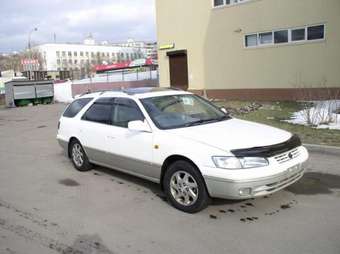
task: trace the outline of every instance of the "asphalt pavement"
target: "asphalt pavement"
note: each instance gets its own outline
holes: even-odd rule
[[[66,105],[60,104],[0,110],[0,254],[12,254],[63,253],[67,254],[136,253],[190,253],[275,254],[340,254],[340,154],[321,152],[312,152],[304,178],[289,188],[273,195],[252,200],[240,201],[216,200],[205,210],[197,214],[191,215],[176,210],[167,203],[158,185],[113,170],[97,167],[92,171],[84,173],[77,172],[63,153],[55,140],[58,118]]]

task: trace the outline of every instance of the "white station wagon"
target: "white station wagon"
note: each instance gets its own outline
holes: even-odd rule
[[[161,184],[169,202],[176,208],[189,213],[198,212],[207,206],[211,197],[230,199],[246,199],[271,194],[288,186],[297,181],[303,176],[304,170],[302,165],[308,158],[308,153],[297,136],[285,131],[257,123],[236,119],[229,116],[224,109],[220,109],[203,98],[188,92],[162,88],[136,88],[119,91],[110,91],[98,92],[81,96],[68,106],[59,121],[57,139],[73,162],[75,168],[80,171],[90,170],[93,164],[104,166],[131,174]]]

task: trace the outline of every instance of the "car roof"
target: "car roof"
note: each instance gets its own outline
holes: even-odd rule
[[[115,90],[109,90],[99,91],[91,93],[87,93],[82,95],[76,98],[89,98],[96,97],[94,98],[105,97],[114,97],[114,96],[131,98],[132,97],[140,99],[146,98],[163,96],[181,94],[191,94],[191,93],[181,90],[172,88],[152,87],[141,87],[137,88],[130,88]]]

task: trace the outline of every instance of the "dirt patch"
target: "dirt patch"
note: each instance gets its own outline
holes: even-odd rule
[[[307,195],[328,194],[332,194],[334,191],[331,189],[340,189],[340,175],[337,175],[325,173],[311,172],[307,172],[301,180],[287,188],[286,190],[295,194],[300,195]]]
[[[74,180],[70,179],[61,179],[63,180],[59,180],[59,183],[66,186],[71,187],[79,186],[80,184]]]
[[[81,235],[76,239],[74,243],[69,249],[74,251],[69,253],[72,254],[79,253],[86,254],[98,253],[107,254],[113,254],[113,252],[106,247],[103,243],[101,239],[98,235]],[[64,252],[67,253],[69,252]]]

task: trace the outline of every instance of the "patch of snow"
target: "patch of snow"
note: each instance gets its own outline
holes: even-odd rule
[[[55,83],[54,86],[54,97],[55,101],[63,103],[70,103],[73,101],[72,92],[72,83],[71,81],[68,81],[60,83]]]
[[[340,108],[340,100],[333,100],[331,101],[321,101],[313,102],[314,106],[310,108],[302,110],[298,112],[293,113],[290,120],[285,120],[285,122],[302,125],[308,126],[312,126],[319,129],[340,129],[340,114],[333,113]]]

